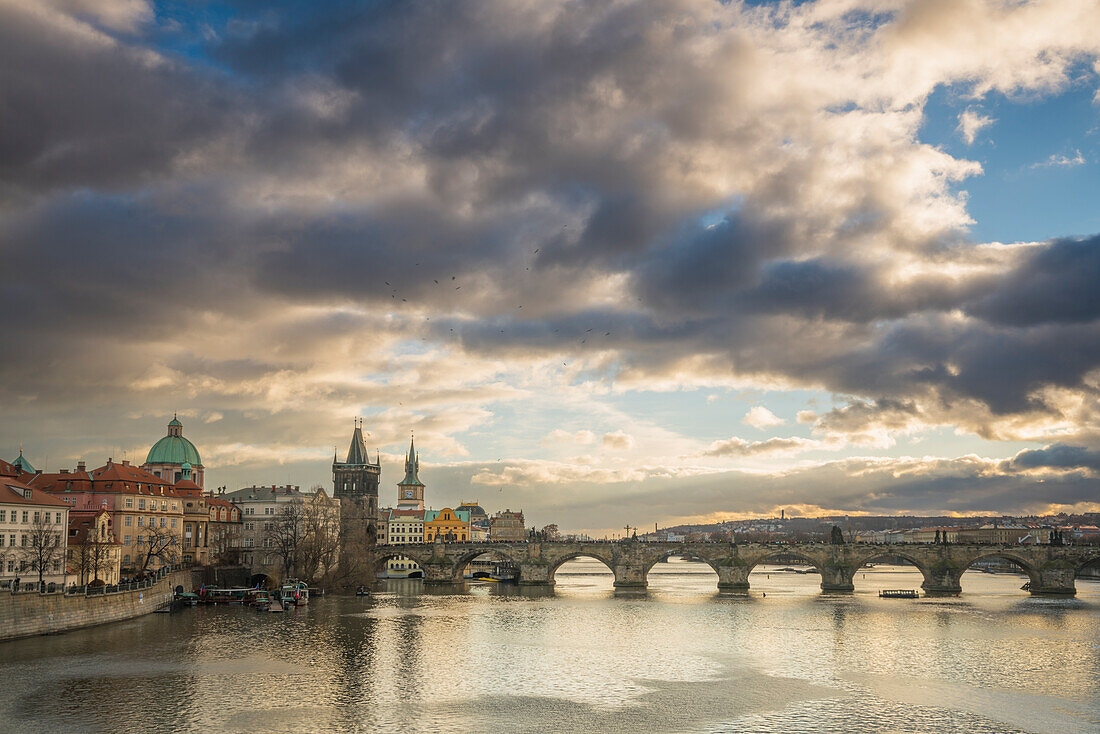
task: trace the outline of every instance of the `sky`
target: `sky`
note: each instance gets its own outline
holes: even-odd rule
[[[523,508],[529,524],[588,532],[787,514],[1029,513],[1100,511],[1100,5],[1093,0],[820,0],[813,2],[546,0],[345,3],[106,0],[0,0],[0,456],[51,470],[126,458],[139,464],[176,412],[207,466],[207,486],[330,485],[333,449],[346,453],[356,416],[383,459],[381,504],[393,503],[410,434],[415,434],[430,506],[477,500],[489,511]]]

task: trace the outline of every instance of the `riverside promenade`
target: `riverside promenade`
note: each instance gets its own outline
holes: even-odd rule
[[[126,585],[120,590],[86,593],[19,591],[0,590],[0,641],[62,632],[129,619],[153,612],[161,605],[172,600],[175,588],[180,585],[189,590],[191,583],[190,570],[177,570],[165,574],[154,582]]]

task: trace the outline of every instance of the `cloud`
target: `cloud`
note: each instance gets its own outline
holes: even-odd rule
[[[758,429],[763,429],[783,424],[786,422],[777,416],[764,406],[753,406],[746,414],[742,421],[744,423]]]
[[[1032,164],[1030,168],[1035,169],[1039,168],[1062,167],[1073,167],[1083,165],[1087,162],[1080,150],[1075,150],[1072,157],[1062,154],[1051,154],[1046,160]]]
[[[733,437],[729,439],[714,441],[701,456],[720,457],[738,456],[740,457],[781,454],[788,455],[823,448],[822,442],[816,440],[797,437],[783,438],[775,437],[760,441],[750,442],[738,437]]]
[[[975,102],[959,116],[959,134],[971,142],[990,127],[978,107],[989,92],[1038,100],[1076,84],[1094,84],[1100,9],[1085,0],[1056,3],[815,3],[759,5],[679,0],[603,4],[472,2],[370,5],[268,3],[261,14],[229,5],[226,19],[160,19],[147,2],[6,3],[0,11],[0,65],[15,70],[0,85],[0,136],[0,312],[10,353],[0,363],[1,441],[34,438],[54,459],[149,445],[173,408],[213,421],[191,424],[222,463],[220,483],[247,482],[288,445],[313,457],[345,443],[349,417],[366,414],[378,445],[399,452],[411,426],[442,456],[498,456],[496,436],[518,453],[544,441],[645,449],[660,443],[624,420],[586,424],[600,407],[641,415],[657,390],[802,389],[837,395],[840,408],[807,417],[814,438],[717,442],[714,456],[784,458],[818,447],[894,448],[901,437],[943,425],[995,439],[1098,446],[1099,307],[1094,296],[1096,237],[1012,245],[972,243],[965,184],[982,166],[921,141],[927,101],[937,89]],[[636,480],[643,484],[686,475],[707,440],[685,427],[674,452]],[[515,417],[518,405],[551,405],[554,422],[530,425]],[[280,466],[304,474],[303,486],[325,478],[328,468],[303,458]],[[946,500],[915,482],[913,507]],[[815,493],[799,475],[767,488]],[[691,473],[702,503],[717,487]],[[844,494],[820,506],[867,504]],[[966,478],[941,482],[969,493]]]
[[[546,436],[543,443],[573,443],[585,445],[595,443],[596,439],[596,435],[590,430],[584,429],[571,433],[560,429],[555,429]]]
[[[1090,449],[1085,447],[1060,444],[1053,444],[1040,449],[1025,449],[1006,462],[1006,466],[1018,470],[1045,469],[1084,470],[1093,475],[1100,474],[1100,450]]]
[[[604,434],[602,438],[602,443],[605,448],[618,451],[631,449],[634,445],[634,438],[620,430],[613,432]]]
[[[972,108],[968,108],[958,115],[958,124],[956,131],[968,145],[973,144],[979,132],[993,124],[994,119],[978,112]]]

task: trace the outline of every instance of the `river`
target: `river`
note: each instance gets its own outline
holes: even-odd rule
[[[1019,589],[1024,577],[968,571],[957,599],[880,600],[879,588],[918,588],[921,577],[914,569],[881,565],[857,574],[855,594],[822,595],[818,576],[762,567],[751,575],[749,596],[716,593],[716,576],[705,565],[673,561],[653,568],[648,593],[616,594],[605,566],[583,558],[561,567],[554,591],[531,591],[479,582],[463,590],[424,591],[419,581],[392,581],[372,597],[327,597],[282,615],[233,606],[199,607],[61,635],[0,643],[0,732],[353,732],[380,731],[441,732],[922,732],[1071,734],[1100,732],[1100,581],[1079,581],[1076,599],[1033,598]]]

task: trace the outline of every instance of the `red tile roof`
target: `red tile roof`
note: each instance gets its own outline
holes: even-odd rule
[[[92,490],[92,478],[86,471],[73,472],[40,473],[26,483],[33,487],[49,492],[75,492]],[[68,487],[71,482],[73,487]]]
[[[42,490],[36,489],[14,479],[3,476],[0,480],[0,503],[19,504],[70,508],[69,504]],[[28,490],[32,493],[29,499],[25,494]]]
[[[203,491],[202,488],[190,479],[182,479],[174,484],[173,491],[180,496],[202,496]]]

